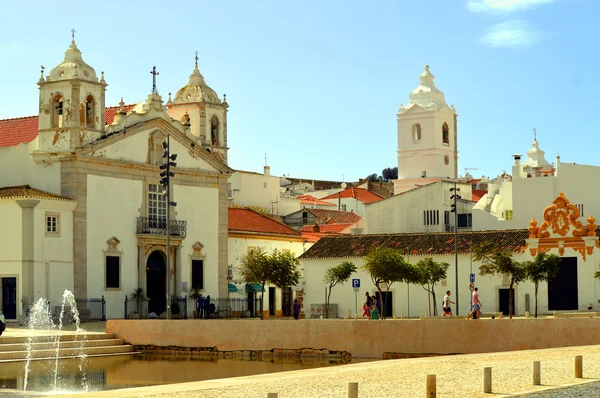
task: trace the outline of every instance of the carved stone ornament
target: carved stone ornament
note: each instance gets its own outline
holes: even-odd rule
[[[584,236],[587,234],[587,230],[579,220],[580,214],[579,210],[575,205],[571,204],[561,191],[557,198],[553,201],[553,205],[546,207],[543,214],[544,220],[537,234],[537,237],[542,238],[546,238],[551,235],[547,228],[552,227],[552,233],[562,236],[566,236],[573,226],[572,235],[575,236]]]
[[[193,256],[203,256],[202,251],[202,250],[204,247],[204,245],[198,241],[192,245],[193,251]]]

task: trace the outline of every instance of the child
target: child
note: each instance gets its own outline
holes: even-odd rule
[[[367,316],[369,320],[371,318],[369,308],[365,301],[362,302],[362,306],[363,312],[362,318],[363,320],[365,316]]]

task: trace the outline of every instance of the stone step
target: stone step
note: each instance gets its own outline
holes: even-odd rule
[[[93,347],[75,348],[60,348],[59,351],[58,356],[62,358],[77,357],[82,354],[92,356],[115,354],[128,354],[133,352],[133,346],[121,344],[122,345]],[[0,362],[11,360],[27,360],[27,350],[22,351],[14,351],[0,352]],[[32,353],[31,359],[50,359],[55,358],[57,354],[55,349],[43,349],[30,352]]]
[[[121,339],[96,339],[94,340],[64,341],[60,341],[59,346],[60,349],[65,348],[92,347],[111,346],[123,345],[125,342]],[[27,343],[18,343],[16,344],[0,344],[0,352],[19,351],[27,351]],[[56,349],[56,342],[44,342],[36,343],[38,342],[30,344],[33,351],[41,350]]]
[[[0,338],[0,346],[7,344],[26,344],[28,340],[28,337],[18,336],[20,337],[11,337],[6,331]],[[86,333],[85,338],[87,341],[96,340],[101,340],[114,339],[115,335],[111,333]],[[49,333],[47,334],[35,334],[33,338],[33,342],[54,342],[56,339],[56,334]],[[80,340],[84,338],[84,333],[77,336],[74,334],[62,334],[60,338],[61,342]]]

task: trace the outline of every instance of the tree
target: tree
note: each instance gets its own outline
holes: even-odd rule
[[[480,267],[480,275],[502,275],[506,274],[510,277],[509,290],[509,318],[512,319],[513,313],[514,294],[513,289],[515,283],[517,284],[527,278],[526,270],[523,264],[513,259],[512,254],[509,250],[499,248],[491,242],[486,242],[473,247],[473,259],[482,263]]]
[[[327,269],[324,278],[324,282],[328,284],[329,289],[324,311],[327,319],[329,314],[329,307],[330,299],[332,288],[339,284],[341,285],[346,282],[347,282],[351,275],[357,271],[357,267],[351,262],[345,261],[335,266],[333,266]]]
[[[380,180],[380,177],[375,173],[374,173],[367,176],[367,180],[371,182],[376,182]]]
[[[524,265],[526,272],[526,277],[534,283],[535,289],[535,316],[537,319],[538,313],[538,288],[540,282],[549,282],[556,277],[560,269],[560,257],[555,254],[548,254],[539,252],[532,261],[525,262]]]
[[[269,282],[281,288],[290,286],[298,282],[297,261],[294,254],[282,252],[276,249],[269,255],[261,248],[249,252],[242,258],[239,272],[243,279],[247,282],[261,285],[261,308],[264,308],[264,295],[265,287]],[[260,318],[263,319],[263,314],[261,310]]]
[[[382,314],[381,319],[385,319],[385,299],[382,289],[382,284],[386,283],[386,293],[389,293],[390,286],[395,282],[413,282],[418,279],[415,267],[406,262],[401,251],[396,249],[381,247],[377,246],[370,251],[365,258],[365,262],[362,268],[369,273],[373,283],[377,288],[380,297]]]
[[[390,180],[397,179],[398,177],[398,167],[390,168],[389,167],[382,170],[382,180],[386,182]]]
[[[431,316],[431,299],[433,299],[434,308],[433,315],[437,317],[437,301],[435,291],[435,284],[447,278],[447,271],[449,267],[449,264],[445,262],[437,262],[429,257],[419,261],[416,265],[419,271],[418,282],[428,293],[429,309],[429,316]]]

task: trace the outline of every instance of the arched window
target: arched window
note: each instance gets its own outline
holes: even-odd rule
[[[63,127],[63,107],[64,103],[62,95],[57,93],[52,99],[52,127],[59,128]]]
[[[413,141],[416,142],[420,142],[421,138],[422,138],[421,131],[421,126],[419,123],[415,123],[412,127],[412,131]]]
[[[93,96],[89,94],[86,98],[85,104],[84,125],[86,127],[93,128],[94,126],[94,105],[95,105]]]
[[[449,145],[449,129],[447,123],[444,123],[442,127],[442,132],[443,144],[445,145]]]
[[[211,144],[214,145],[218,145],[218,128],[219,122],[217,117],[213,116],[211,119],[210,123],[211,133]]]

